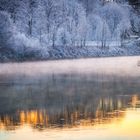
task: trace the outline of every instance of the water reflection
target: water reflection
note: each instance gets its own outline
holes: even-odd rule
[[[94,75],[86,76],[88,75],[83,76],[77,75],[64,75],[50,75],[44,79],[40,78],[36,82],[39,84],[25,84],[1,85],[0,92],[0,129],[9,130],[16,130],[21,126],[28,125],[32,127],[32,129],[40,130],[56,128],[74,128],[84,126],[95,126],[102,124],[110,124],[115,121],[119,123],[125,119],[127,110],[129,108],[139,108],[140,102],[138,94],[140,90],[139,83],[136,78],[126,78],[116,77],[109,80],[104,80],[110,77],[102,77],[103,79],[98,78]]]
[[[16,64],[5,64],[1,65],[0,74],[0,140],[28,140],[32,139],[37,140],[89,140],[93,139],[98,140],[117,140],[115,139],[124,140],[124,139],[131,140],[139,140],[140,136],[140,70],[136,63],[139,57],[133,58],[97,59],[93,59],[70,61],[69,60],[65,61],[44,62]]]

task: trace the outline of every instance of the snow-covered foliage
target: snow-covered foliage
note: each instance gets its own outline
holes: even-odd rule
[[[111,36],[110,30],[108,25],[105,20],[98,15],[90,15],[89,18],[90,27],[89,30],[89,38],[88,36],[89,41],[94,41],[98,42],[101,46],[105,46],[107,41],[109,41]]]
[[[11,18],[10,17],[8,13],[3,11],[0,11],[0,48],[5,47],[10,47],[12,44],[11,45],[12,41],[13,36],[12,36],[14,29]]]
[[[117,0],[110,1],[102,0],[48,0],[7,0],[0,0],[0,48],[7,48],[11,50],[10,53],[17,59],[36,58],[42,59],[51,58],[62,58],[86,56],[96,56],[121,55],[126,54],[126,44],[124,45],[125,39],[129,40],[132,35],[139,36],[140,34],[140,15],[129,5],[127,0],[121,1]],[[139,47],[139,43],[132,43],[137,47]]]
[[[132,29],[132,30],[134,33],[135,34],[139,35],[140,37],[140,14],[138,14],[132,9],[131,8],[130,18]]]
[[[111,39],[116,40],[120,41],[119,40],[121,39],[121,35],[125,32],[127,32],[131,27],[129,15],[129,9],[123,5],[123,6],[116,3],[110,3],[106,5],[99,10],[99,16],[100,14],[103,20],[104,18],[104,20],[107,24],[109,28],[111,35]]]

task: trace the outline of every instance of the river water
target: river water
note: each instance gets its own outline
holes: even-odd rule
[[[0,140],[32,140],[30,139],[39,140],[94,140],[139,140],[140,138],[140,68],[138,65],[140,57],[119,57],[117,58],[98,58],[90,59],[68,60],[35,62],[15,63],[0,64]]]

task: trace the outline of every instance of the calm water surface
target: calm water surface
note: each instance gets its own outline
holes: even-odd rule
[[[122,57],[120,58],[110,58],[88,59],[56,61],[40,62],[19,63],[5,64],[0,64],[0,140],[32,140],[30,139],[39,140],[94,140],[140,140],[140,68],[138,64],[140,57]]]

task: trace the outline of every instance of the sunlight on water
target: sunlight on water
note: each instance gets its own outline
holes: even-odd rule
[[[140,69],[137,65],[139,57],[127,57],[129,58],[98,59],[72,60],[45,62],[35,62],[16,64],[0,64],[3,66],[0,70],[0,140],[32,140],[30,139],[39,140],[94,140],[139,140],[140,136]]]
[[[96,124],[92,126],[93,125],[82,125],[77,127],[71,128],[64,128],[66,127],[60,129],[54,128],[47,129],[42,131],[42,130],[36,131],[38,130],[32,130],[30,126],[29,128],[29,125],[25,125],[17,127],[17,130],[8,131],[6,132],[2,130],[0,133],[0,137],[3,137],[4,139],[5,140],[20,140],[22,136],[22,139],[31,140],[29,139],[42,140],[48,139],[51,140],[58,140],[56,139],[65,140],[69,139],[73,140],[80,139],[78,140],[91,139],[114,139],[118,139],[118,138],[122,140],[125,138],[128,140],[129,139],[134,139],[138,140],[140,136],[140,132],[139,134],[140,128],[140,110],[133,110],[129,109],[125,112],[125,116],[120,120],[114,119],[113,121],[109,121],[108,119],[108,123],[103,123],[96,125]]]

